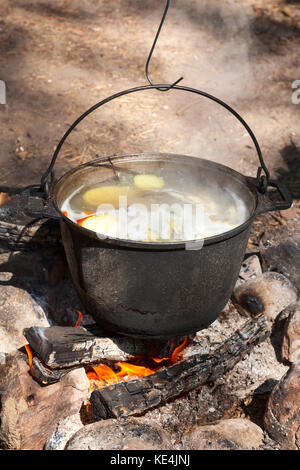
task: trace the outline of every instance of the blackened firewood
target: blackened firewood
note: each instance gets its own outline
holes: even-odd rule
[[[32,327],[24,330],[24,335],[30,346],[44,363],[51,368],[62,368],[100,362],[104,360],[119,361],[128,361],[138,356],[149,357],[168,357],[178,345],[182,343],[183,338],[178,338],[167,341],[158,341],[124,337],[120,336],[111,337],[96,325],[83,327],[61,327],[57,326],[49,327]]]
[[[222,376],[236,364],[258,344],[266,339],[270,334],[265,317],[261,316],[256,320],[249,320],[241,329],[236,331],[219,349],[212,354],[204,355],[196,354],[174,365],[160,370],[154,374],[134,381],[122,382],[94,391],[91,396],[91,409],[94,420],[104,419],[112,417],[118,418],[142,413],[169,400],[194,389],[206,383],[215,381],[218,377]]]
[[[49,385],[60,381],[70,370],[68,369],[56,371],[52,371],[52,370],[46,368],[37,357],[34,357],[30,369],[30,373],[34,379],[38,382],[43,385]]]
[[[39,246],[57,246],[60,242],[60,232],[58,220],[34,219],[27,216],[23,213],[20,201],[20,195],[18,193],[22,189],[12,190],[8,192],[7,199],[0,206],[0,247],[13,251],[26,250],[35,248]]]

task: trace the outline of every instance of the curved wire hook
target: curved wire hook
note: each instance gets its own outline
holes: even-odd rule
[[[156,86],[155,85],[152,81],[149,75],[149,71],[148,71],[151,58],[157,42],[160,32],[166,17],[170,3],[170,0],[167,0],[167,1],[163,15],[159,26],[153,43],[146,63],[146,67],[145,70],[147,79],[150,85]],[[163,88],[158,87],[156,88],[160,91],[167,91],[172,88],[180,82],[185,77],[182,77],[177,80],[171,85],[167,87],[163,87]]]

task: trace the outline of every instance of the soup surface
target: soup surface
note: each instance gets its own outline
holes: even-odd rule
[[[199,184],[196,180],[189,182],[175,175],[144,173],[140,174],[125,170],[114,174],[111,178],[103,182],[82,185],[76,189],[72,193],[63,203],[61,207],[62,212],[70,219],[81,226],[97,233],[100,238],[111,237],[138,241],[155,242],[186,241],[199,240],[226,232],[242,224],[249,216],[249,211],[241,198],[227,187],[208,182]]]

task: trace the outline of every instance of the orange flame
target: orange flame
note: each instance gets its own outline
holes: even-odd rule
[[[92,390],[94,385],[95,387],[96,388],[101,388],[107,385],[111,385],[119,382],[119,380],[117,376],[113,370],[108,366],[104,364],[99,364],[101,365],[92,367],[92,370],[87,372],[87,376],[90,382],[90,389]]]
[[[152,370],[146,367],[134,365],[129,363],[123,362],[117,362],[116,364],[122,369],[116,373],[117,377],[122,378],[128,376],[135,376],[142,377],[153,374],[155,371]]]
[[[179,353],[183,350],[187,343],[188,339],[188,337],[186,336],[182,344],[177,347],[173,352],[171,356],[171,363],[174,364],[177,362],[178,362],[178,357]]]
[[[101,364],[97,366],[87,367],[87,375],[90,382],[90,390],[98,389],[106,386],[118,383],[121,381],[126,381],[129,377],[131,378],[144,377],[155,373],[161,366],[153,369],[143,366],[132,364],[125,362],[118,362],[114,365],[121,369],[115,373],[112,368],[104,364]],[[186,345],[189,337],[185,337],[184,341],[177,347],[169,358],[153,358],[151,360],[159,364],[164,361],[168,361],[173,364],[179,361],[179,355]]]
[[[25,344],[25,348],[28,356],[29,367],[32,367],[33,361],[33,355],[29,345],[27,344]]]
[[[108,365],[102,364],[93,367],[87,372],[87,376],[90,382],[90,389],[97,388],[101,388],[107,385],[112,385],[124,380],[124,377],[130,376],[133,377],[143,377],[154,373],[154,371],[148,368],[142,366],[138,366],[131,364],[123,362],[119,362],[115,364],[120,368],[120,372],[114,372]]]
[[[78,313],[78,318],[76,324],[75,323],[74,328],[77,328],[82,321],[83,317],[82,313],[78,310],[75,311]]]
[[[156,363],[161,363],[161,362],[169,360],[169,358],[152,358],[152,362],[153,361]]]

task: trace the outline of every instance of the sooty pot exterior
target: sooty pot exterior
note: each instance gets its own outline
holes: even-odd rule
[[[241,232],[226,240],[205,246],[199,250],[178,249],[162,251],[136,249],[110,244],[88,237],[62,220],[61,225],[62,238],[72,278],[78,293],[87,311],[91,313],[98,324],[118,334],[151,338],[165,338],[185,335],[206,327],[215,321],[229,299],[236,281],[246,248],[250,228],[250,224]]]
[[[193,178],[197,180],[197,185],[201,190],[207,180],[221,188],[229,188],[243,200],[249,212],[249,218],[243,225],[225,234],[207,239],[204,245],[187,245],[183,242],[164,243],[132,242],[128,240],[101,239],[96,233],[82,228],[63,215],[61,222],[61,233],[71,275],[77,291],[86,309],[95,319],[99,325],[120,334],[152,338],[166,338],[186,335],[206,327],[214,321],[227,303],[237,278],[246,248],[250,227],[258,206],[258,194],[253,184],[244,176],[225,166],[194,157],[168,154],[142,154],[112,157],[115,168],[142,173],[156,173],[163,166],[168,176],[173,172],[177,178],[189,181]],[[80,187],[94,178],[97,182],[104,178],[112,177],[112,169],[105,167],[103,159],[92,164],[88,163],[74,169],[63,177],[56,185],[53,197],[57,210],[61,210],[63,202],[76,187]]]

